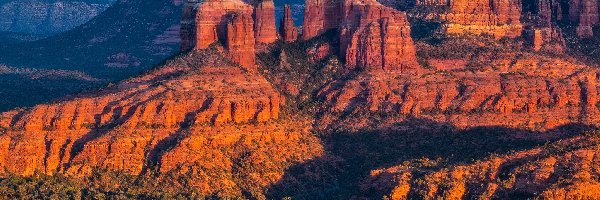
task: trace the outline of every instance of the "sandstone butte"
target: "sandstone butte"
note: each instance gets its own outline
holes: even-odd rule
[[[278,182],[290,166],[325,155],[325,148],[311,130],[355,130],[388,128],[411,117],[449,124],[459,128],[494,126],[532,130],[544,130],[572,123],[600,125],[599,92],[599,70],[571,59],[530,52],[503,51],[480,55],[473,60],[433,57],[426,60],[431,66],[425,69],[417,61],[416,46],[411,36],[411,28],[406,14],[372,0],[306,0],[303,40],[308,40],[335,28],[340,49],[334,52],[328,43],[316,47],[314,61],[326,58],[323,54],[336,54],[345,60],[341,70],[353,76],[330,81],[314,93],[320,99],[318,120],[288,113],[283,115],[286,97],[273,87],[286,80],[269,82],[257,69],[255,49],[257,35],[266,36],[256,29],[271,22],[256,22],[264,17],[273,20],[268,13],[258,17],[255,5],[240,0],[188,1],[182,24],[182,49],[193,48],[192,52],[140,76],[131,78],[100,91],[26,109],[10,111],[0,114],[0,172],[28,176],[37,171],[47,174],[64,174],[75,177],[84,177],[97,168],[121,171],[137,176],[155,172],[162,174],[192,174],[192,185],[207,195],[218,193],[241,197],[243,181],[256,183],[256,187],[263,189]],[[484,198],[498,188],[509,190],[519,185],[543,195],[559,198],[577,195],[598,196],[582,190],[599,188],[596,180],[585,178],[595,166],[597,148],[583,147],[552,156],[543,149],[528,150],[495,159],[484,160],[471,165],[457,166],[427,175],[424,183],[430,188],[411,185],[412,172],[400,166],[372,171],[373,182],[364,183],[401,200],[411,190],[427,191],[424,197],[464,197],[465,191],[473,185],[482,186],[476,194]],[[484,33],[499,36],[513,36],[522,29],[520,1],[512,0],[476,1],[457,0],[449,2],[446,31],[460,33]],[[536,181],[544,182],[552,171],[546,166],[571,165],[581,166],[572,174],[562,173],[565,177],[575,177],[578,182],[566,187],[539,189]],[[560,32],[551,28],[532,32],[534,49],[543,48],[546,39],[561,40]],[[501,164],[518,162],[524,159],[531,162],[517,166],[510,174],[515,182],[499,182],[495,180]],[[445,2],[441,1],[418,1],[427,6]],[[391,178],[380,187],[378,180]],[[248,169],[238,166],[236,162],[248,164]],[[583,16],[582,11],[571,16]]]
[[[450,4],[450,9],[449,13],[446,17],[448,22],[445,26],[447,33],[463,33],[488,34],[498,38],[503,37],[515,37],[520,36],[523,28],[520,20],[521,14],[521,9],[522,5],[520,0],[494,0],[490,1],[486,0],[452,0]]]

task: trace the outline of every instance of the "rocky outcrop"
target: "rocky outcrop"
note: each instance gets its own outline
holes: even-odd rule
[[[563,53],[566,47],[566,43],[561,29],[557,27],[546,27],[542,28],[534,28],[528,29],[525,33],[526,38],[531,44],[532,50],[539,51],[543,49],[549,52],[559,53]]]
[[[229,184],[241,180],[233,177],[246,176],[242,180],[252,180],[260,189],[274,183],[282,176],[287,166],[318,156],[323,151],[316,139],[309,133],[310,121],[296,116],[293,121],[285,120],[280,113],[285,100],[261,75],[227,64],[216,50],[201,50],[185,56],[136,78],[132,78],[107,89],[45,105],[39,105],[27,110],[16,110],[0,114],[0,174],[12,173],[27,176],[37,171],[46,174],[63,174],[83,178],[97,168],[121,172],[133,175],[148,175],[153,172],[191,175],[189,183],[204,195],[241,196],[242,184]],[[241,16],[230,26],[244,25],[243,21],[250,20],[250,16]],[[257,177],[255,169],[260,169],[261,175]]]
[[[396,10],[382,5],[374,0],[370,1],[347,1],[345,6],[346,11],[340,32],[341,55],[345,55],[347,67],[352,68],[363,68],[368,70],[381,71],[386,71],[397,70],[406,71],[410,69],[415,69],[416,63],[416,51],[411,36],[410,24],[405,13]]]
[[[546,146],[517,152],[502,156],[495,156],[469,164],[461,164],[434,170],[414,170],[409,166],[398,166],[371,171],[371,176],[365,183],[363,187],[365,191],[374,190],[382,192],[390,199],[405,199],[409,197],[417,199],[462,199],[466,198],[485,199],[511,199],[524,197],[546,199],[600,199],[600,181],[596,175],[600,160],[598,138],[577,137],[563,141],[550,144]]]
[[[255,53],[254,21],[251,17],[254,11],[253,7],[239,0],[211,0],[204,1],[198,5],[195,23],[195,49],[200,50],[208,48],[212,44],[220,42],[226,47],[227,51],[226,53],[230,59],[237,62],[249,70],[255,70]]]
[[[256,42],[258,44],[269,44],[274,42],[278,39],[276,26],[275,25],[275,6],[273,0],[263,0],[256,4],[254,14],[255,28],[254,26]]]
[[[600,12],[597,0],[569,0],[569,12],[570,18],[573,22],[577,22],[578,26],[576,32],[579,37],[589,37],[593,36],[593,32],[592,27],[596,25],[600,22]]]
[[[284,8],[284,16],[281,22],[280,32],[284,41],[287,42],[292,42],[297,40],[298,38],[298,30],[296,27],[292,17],[291,7],[289,5],[285,5]]]
[[[4,1],[0,2],[0,32],[9,32],[29,34],[34,35],[47,36],[74,28],[86,22],[101,13],[113,4],[117,0],[111,0],[89,1],[84,0],[74,1],[53,1],[31,0],[20,0],[18,1]]]
[[[231,59],[245,67],[247,69],[254,71],[256,70],[255,63],[255,39],[253,34],[253,21],[251,16],[243,13],[235,13],[230,15],[227,24],[227,36],[225,46],[228,50],[229,56]]]
[[[305,4],[304,25],[303,23],[302,31],[303,39],[306,40],[313,38],[323,33],[328,30],[333,29],[339,28],[343,13],[342,10],[343,0],[307,0]]]
[[[396,70],[408,72],[416,70],[416,51],[410,33],[410,25],[405,13],[383,5],[375,0],[348,0],[343,2],[335,1],[318,1],[308,0],[306,4],[305,17],[305,23],[303,28],[304,40],[312,38],[328,30],[334,29],[338,29],[340,37],[340,50],[339,55],[346,58],[346,62],[347,68],[352,69],[358,68],[373,71],[385,71]]]
[[[181,51],[185,51],[194,48],[196,41],[196,20],[197,10],[202,0],[187,0],[183,6],[182,19],[180,23],[181,25],[180,35],[181,41]]]
[[[415,0],[415,5],[420,6],[446,6],[450,5],[451,0]]]
[[[520,0],[495,0],[491,1],[485,0],[452,0],[449,13],[446,17],[447,23],[445,29],[447,33],[456,34],[468,33],[475,34],[486,34],[491,35],[497,38],[506,37],[517,37],[521,35],[522,29],[522,25],[520,21],[521,15],[521,9],[522,5]]]

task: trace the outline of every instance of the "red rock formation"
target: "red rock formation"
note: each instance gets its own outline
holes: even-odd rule
[[[309,133],[310,121],[295,116],[293,122],[281,118],[280,110],[285,100],[262,75],[244,71],[238,67],[228,65],[217,52],[198,51],[149,72],[142,76],[130,79],[104,90],[51,104],[39,105],[27,110],[17,110],[0,114],[0,174],[12,173],[28,176],[37,171],[47,174],[64,174],[74,176],[87,176],[96,168],[119,171],[134,175],[144,175],[150,171],[192,174],[190,183],[205,195],[217,194],[231,196],[238,195],[242,189],[229,183],[237,181],[233,176],[248,175],[243,179],[254,182],[260,187],[266,187],[281,178],[287,166],[318,156],[322,150],[315,138]],[[251,167],[247,169],[238,168],[232,173],[233,160],[238,164]],[[255,170],[260,168],[261,176],[254,176]],[[248,153],[241,156],[239,150]]]
[[[187,0],[183,8],[181,26],[180,30],[181,46],[181,50],[184,51],[192,49],[195,45],[196,35],[196,20],[197,8],[200,4],[200,0]]]
[[[305,5],[304,23],[302,29],[303,39],[306,40],[310,39],[323,33],[328,30],[338,28],[342,19],[342,5],[344,0],[306,0]]]
[[[321,90],[319,96],[326,99],[325,108],[326,114],[321,121],[321,127],[326,128],[333,124],[353,130],[373,126],[385,126],[404,120],[404,117],[393,117],[377,121],[377,125],[368,123],[371,119],[362,117],[368,112],[398,114],[405,116],[416,116],[442,123],[447,123],[460,127],[496,126],[539,129],[550,128],[570,123],[596,124],[600,122],[598,115],[600,109],[595,106],[599,101],[596,87],[600,86],[597,76],[598,71],[588,67],[558,59],[528,55],[520,56],[508,54],[496,55],[499,59],[485,60],[483,68],[474,73],[463,70],[455,70],[425,75],[418,77],[393,73],[363,73],[350,80],[335,81]]]
[[[555,0],[537,0],[537,5],[536,9],[537,15],[542,23],[543,26],[548,27],[552,25],[552,23],[558,21],[563,20],[563,15],[562,8],[559,1]]]
[[[517,37],[521,35],[522,29],[522,25],[520,21],[522,6],[520,0],[494,0],[490,1],[486,0],[453,0],[451,3],[450,13],[446,17],[448,21],[445,28],[448,33],[459,34],[463,33],[482,34],[488,34],[498,38],[503,37]]]
[[[416,64],[416,51],[411,36],[410,25],[405,13],[386,7],[374,0],[366,1],[347,1],[345,6],[347,11],[344,17],[340,35],[341,44],[341,53],[346,56],[346,63],[349,68],[353,68],[358,67],[370,70],[381,70],[385,71],[414,69]]]
[[[531,41],[532,48],[536,51],[540,51],[540,50],[544,49],[550,52],[560,53],[564,52],[566,46],[566,42],[564,38],[563,34],[560,28],[556,27],[548,27],[544,28],[533,28],[526,31],[526,36],[529,41]]]
[[[249,70],[255,70],[254,46],[255,44],[254,29],[254,25],[252,17],[253,11],[253,7],[239,0],[209,0],[201,3],[197,8],[196,21],[196,34],[195,49],[205,49],[217,42],[225,42],[223,45],[227,47],[229,58],[237,62]]]
[[[503,156],[495,156],[469,164],[453,166],[436,170],[428,170],[424,176],[414,176],[424,171],[415,171],[412,167],[402,165],[383,169],[373,170],[370,177],[363,186],[365,192],[374,190],[382,192],[390,199],[405,199],[409,194],[414,194],[413,198],[422,199],[460,199],[469,198],[484,199],[511,198],[510,194],[525,194],[537,199],[600,199],[600,180],[596,175],[599,164],[599,152],[598,138],[577,137],[565,141],[557,142],[547,146],[518,152]]]
[[[259,44],[269,44],[274,42],[278,39],[276,27],[275,22],[275,6],[273,0],[261,0],[255,7],[254,16],[255,24],[254,24],[256,43]]]
[[[287,42],[292,42],[297,40],[298,36],[298,31],[294,23],[294,21],[292,17],[291,8],[289,5],[285,5],[284,12],[284,16],[281,22],[280,32],[284,41]]]
[[[600,22],[599,12],[600,12],[597,0],[570,0],[569,5],[569,11],[570,19],[575,22],[578,22],[578,26],[576,32],[579,37],[589,37],[593,36],[593,32],[592,27]]]
[[[253,33],[253,21],[251,16],[243,13],[235,13],[230,15],[227,24],[227,36],[225,46],[229,51],[230,56],[229,57],[249,70],[256,71],[255,60],[255,39]]]
[[[415,5],[424,6],[446,6],[450,5],[451,0],[416,0],[415,3]]]

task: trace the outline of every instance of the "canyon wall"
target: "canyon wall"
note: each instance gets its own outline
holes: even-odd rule
[[[447,23],[445,27],[447,33],[454,34],[468,33],[477,34],[486,34],[491,35],[497,38],[504,37],[516,37],[520,36],[523,28],[520,20],[521,14],[521,9],[522,5],[520,0],[495,0],[491,1],[483,0],[452,0],[450,6],[450,11],[446,17]]]

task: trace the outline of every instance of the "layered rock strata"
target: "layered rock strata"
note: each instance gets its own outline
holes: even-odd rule
[[[409,22],[405,13],[382,5],[374,0],[369,0],[365,1],[347,1],[345,5],[345,13],[340,31],[340,36],[341,54],[346,56],[346,67],[353,68],[357,67],[369,70],[383,71],[398,70],[405,71],[414,70],[416,65],[416,51],[411,36],[411,31]]]
[[[0,174],[12,173],[25,176],[40,172],[46,174],[64,174],[76,177],[86,177],[95,169],[104,169],[134,175],[146,175],[151,172],[159,172],[162,176],[170,173],[191,175],[189,184],[205,195],[241,196],[241,184],[234,176],[242,175],[248,176],[242,180],[252,180],[259,187],[266,187],[281,178],[287,166],[319,155],[322,150],[315,138],[309,134],[310,121],[297,118],[292,122],[281,118],[280,109],[286,100],[262,76],[225,63],[217,52],[199,51],[138,77],[127,80],[112,87],[87,95],[83,95],[49,104],[39,105],[30,109],[5,112],[0,115]],[[260,169],[261,176],[254,176],[254,169]],[[243,164],[251,168],[246,169],[236,164]]]
[[[522,25],[520,21],[521,15],[521,9],[522,5],[520,0],[495,0],[491,1],[483,0],[452,0],[450,6],[450,10],[446,17],[447,22],[445,26],[446,32],[452,34],[460,34],[464,33],[479,34],[486,34],[491,35],[497,38],[506,37],[517,37],[521,35],[522,29]]]
[[[371,171],[371,176],[362,188],[382,191],[388,199],[404,199],[408,198],[425,199],[462,199],[466,198],[487,199],[494,199],[498,198],[507,199],[520,198],[524,197],[546,199],[600,199],[600,181],[596,175],[599,164],[598,138],[577,137],[564,141],[554,143],[547,146],[518,152],[503,156],[495,156],[470,164],[457,165],[437,170],[415,172],[408,166],[398,166]],[[425,173],[424,177],[418,174]]]
[[[322,128],[326,128],[333,124],[337,127],[345,127],[352,130],[369,127],[387,126],[404,120],[404,116],[414,116],[442,123],[447,123],[463,128],[485,126],[497,126],[534,129],[545,129],[572,123],[599,124],[598,89],[599,84],[598,71],[586,66],[554,58],[540,58],[533,55],[524,55],[500,54],[501,59],[486,60],[483,68],[471,73],[465,66],[446,71],[427,73],[419,78],[395,73],[363,73],[350,80],[341,80],[332,82],[320,92],[319,96],[325,99],[325,113],[321,120]],[[365,113],[386,113],[391,116],[399,115],[374,122],[364,117]],[[450,62],[459,65],[459,60]]]
[[[342,10],[343,0],[308,0],[305,2],[305,6],[304,23],[302,29],[303,40],[307,40],[313,38],[323,33],[328,30],[333,29],[339,28],[342,17]]]
[[[259,44],[269,44],[274,42],[278,39],[276,27],[275,22],[275,6],[273,0],[263,0],[256,4],[254,14],[255,28],[254,26],[256,43]]]

